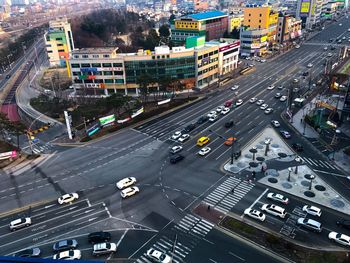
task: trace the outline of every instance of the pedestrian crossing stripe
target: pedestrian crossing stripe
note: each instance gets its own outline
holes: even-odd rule
[[[320,160],[315,160],[310,158],[304,157],[300,157],[302,160],[312,166],[328,168],[330,168],[334,170],[337,170],[337,168],[332,164],[326,161]]]

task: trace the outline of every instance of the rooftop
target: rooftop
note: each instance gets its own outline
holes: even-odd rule
[[[214,18],[219,17],[227,16],[227,14],[223,12],[219,11],[208,11],[210,12],[206,12],[194,14],[193,14],[186,16],[196,20],[206,20]]]
[[[71,52],[74,54],[99,54],[104,53],[109,54],[113,52],[118,50],[118,47],[99,47],[97,48],[86,48],[76,49]]]

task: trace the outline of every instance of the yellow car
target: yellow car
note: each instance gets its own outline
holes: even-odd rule
[[[210,140],[210,138],[205,136],[201,137],[197,140],[197,146],[203,147],[202,146],[207,144]]]

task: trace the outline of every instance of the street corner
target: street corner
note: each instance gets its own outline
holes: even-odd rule
[[[213,206],[203,202],[202,202],[196,206],[192,211],[192,212],[201,217],[207,220],[212,223],[215,223],[217,226],[224,217],[226,215],[222,212],[216,209]]]

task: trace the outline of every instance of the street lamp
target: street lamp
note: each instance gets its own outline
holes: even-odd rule
[[[311,190],[312,186],[312,180],[316,178],[315,177],[314,175],[310,175],[310,181],[309,190]]]
[[[295,168],[295,174],[299,173],[298,172],[298,168],[299,164],[301,164],[303,162],[301,158],[298,156],[295,158],[295,160],[297,163],[296,167]]]
[[[289,172],[287,181],[290,182],[290,175],[293,170],[290,166],[288,169],[288,173]]]
[[[265,143],[266,146],[265,151],[265,155],[266,157],[269,150],[269,146],[271,142],[271,139],[266,139],[264,143]]]
[[[249,150],[253,155],[253,162],[255,159],[255,154],[257,153],[257,149],[258,148],[254,147],[253,148]]]

